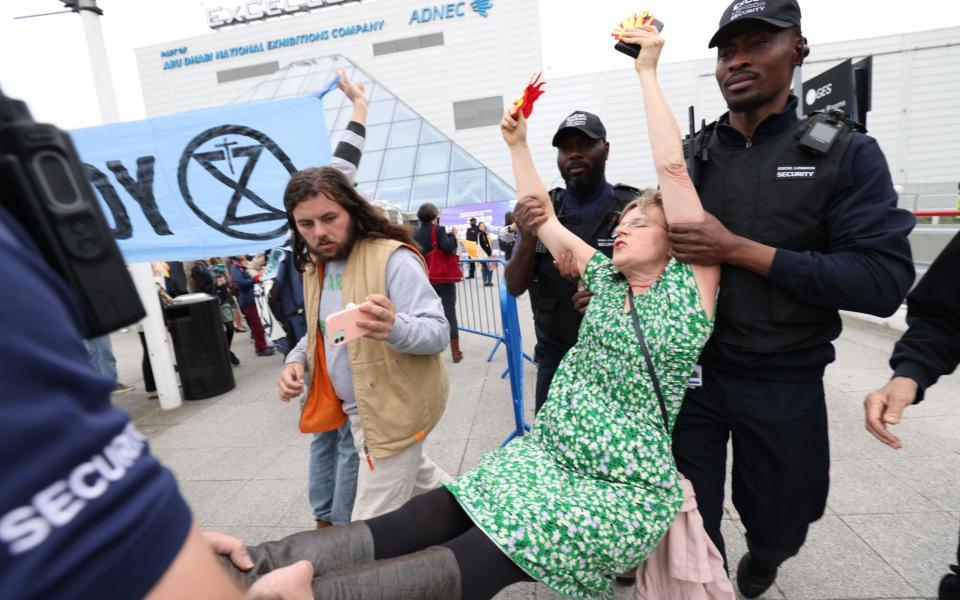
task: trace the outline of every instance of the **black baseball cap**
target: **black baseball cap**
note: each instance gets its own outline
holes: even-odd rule
[[[736,23],[749,20],[763,22],[783,29],[791,27],[801,27],[801,12],[797,0],[734,0],[727,8],[721,17],[717,31],[709,41],[708,48],[712,48],[716,46],[726,30]]]
[[[558,144],[558,140],[565,131],[574,129],[582,132],[592,139],[606,139],[606,130],[599,117],[595,114],[584,111],[573,111],[561,124],[553,138],[552,144],[555,148]]]

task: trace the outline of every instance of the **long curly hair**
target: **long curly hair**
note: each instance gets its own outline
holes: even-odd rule
[[[339,170],[329,167],[314,167],[299,171],[293,175],[286,187],[284,194],[284,205],[287,215],[288,224],[293,234],[293,254],[297,270],[303,272],[307,264],[315,264],[315,259],[310,252],[306,242],[297,229],[293,214],[294,208],[301,203],[323,194],[343,207],[351,215],[352,239],[372,238],[396,240],[415,248],[417,247],[408,229],[404,226],[390,222],[382,212],[359,194],[350,182]]]

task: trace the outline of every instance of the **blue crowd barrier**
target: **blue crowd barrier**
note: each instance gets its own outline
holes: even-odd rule
[[[457,284],[457,317],[460,331],[476,334],[497,340],[486,360],[490,363],[501,344],[506,350],[507,368],[501,377],[509,377],[515,428],[501,446],[505,445],[516,437],[524,435],[530,428],[524,417],[523,360],[534,361],[522,351],[522,342],[516,300],[507,290],[501,275],[506,263],[503,259],[462,259],[461,264],[466,274],[470,265],[474,265],[475,273],[474,278],[465,278]],[[490,270],[490,286],[484,286],[484,265]]]

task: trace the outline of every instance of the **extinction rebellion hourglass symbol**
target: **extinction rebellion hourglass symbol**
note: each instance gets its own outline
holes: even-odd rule
[[[211,227],[224,234],[236,238],[255,240],[271,240],[283,234],[287,230],[286,214],[284,210],[271,205],[248,186],[265,149],[272,154],[290,175],[297,171],[290,159],[271,138],[259,131],[245,126],[223,125],[206,130],[192,139],[181,156],[178,168],[178,183],[184,200],[197,216]],[[194,161],[216,180],[222,184],[222,188],[215,191],[215,200],[222,196],[223,211],[221,216],[210,210],[211,203],[210,192],[205,190],[204,197],[195,199],[188,182],[188,170]],[[282,221],[278,228],[266,232],[245,230],[247,226],[270,221]],[[238,216],[238,208],[243,200],[252,203],[262,211]],[[199,203],[206,207],[206,211],[200,208]]]

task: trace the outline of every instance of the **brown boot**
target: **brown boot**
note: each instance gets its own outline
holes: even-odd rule
[[[317,519],[316,522],[316,529],[323,529],[334,526],[331,522],[323,520]]]
[[[451,339],[450,344],[452,359],[453,362],[456,363],[460,362],[463,358],[463,354],[460,350],[459,345],[459,339]]]

